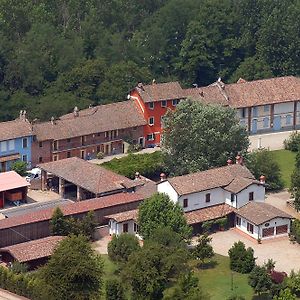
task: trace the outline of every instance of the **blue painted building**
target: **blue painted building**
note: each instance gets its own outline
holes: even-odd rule
[[[15,161],[20,160],[26,162],[29,169],[31,166],[31,146],[33,139],[32,126],[26,118],[26,112],[20,112],[20,118],[12,121],[2,122],[0,124],[0,172],[10,171],[11,166]]]

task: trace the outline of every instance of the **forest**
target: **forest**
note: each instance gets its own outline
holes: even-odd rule
[[[125,100],[129,90],[139,82],[150,83],[154,78],[158,82],[177,80],[185,87],[207,85],[213,82],[220,76],[224,82],[234,82],[240,77],[249,80],[288,75],[300,76],[300,0],[90,0],[0,0],[0,121],[10,120],[18,116],[18,112],[25,109],[30,120],[48,120],[70,111],[75,105],[81,108],[89,106]]]

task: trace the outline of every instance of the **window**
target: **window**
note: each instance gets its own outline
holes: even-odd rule
[[[23,138],[22,142],[22,146],[23,148],[27,148],[28,147],[27,138]]]
[[[58,155],[53,155],[53,161],[57,161],[58,159]]]
[[[128,232],[128,223],[124,223],[123,226],[123,232],[126,233]]]
[[[43,143],[41,142],[39,142],[39,147],[42,148],[43,147]]]
[[[268,128],[269,126],[269,118],[267,117],[266,116],[263,120],[263,126],[264,128]]]
[[[254,199],[254,192],[250,192],[249,195],[249,201],[253,201]]]
[[[174,99],[176,100],[172,100],[172,105],[174,106],[178,105],[180,100],[178,99]]]
[[[183,200],[183,206],[184,208],[188,207],[188,199],[186,198],[184,199]]]
[[[209,193],[207,193],[205,197],[205,202],[207,203],[211,201],[211,194]]]
[[[148,105],[149,109],[153,110],[154,108],[154,102],[149,102]]]
[[[81,150],[80,153],[81,153],[80,156],[82,159],[85,159],[85,150]]]
[[[291,125],[292,121],[292,116],[291,115],[287,115],[286,118],[286,125]]]
[[[56,151],[58,147],[58,141],[54,141],[53,144],[53,150]]]
[[[231,202],[234,202],[235,200],[235,194],[233,193],[231,193]]]
[[[264,105],[264,112],[269,112],[269,105]]]
[[[244,118],[246,117],[246,108],[242,108],[241,111],[241,117]]]
[[[71,141],[70,137],[69,139],[68,137],[67,142],[70,143]]]
[[[253,107],[253,117],[257,117],[258,113],[258,107]]]
[[[81,145],[84,145],[86,140],[86,136],[81,136]]]
[[[152,134],[148,134],[147,137],[147,141],[154,141],[155,137],[154,133],[150,133]]]
[[[161,101],[161,107],[167,107],[167,102],[168,101],[165,100]]]
[[[67,158],[70,158],[71,156],[71,152],[69,150],[67,153]]]
[[[15,141],[13,140],[9,140],[8,143],[8,150],[12,151],[13,150],[15,149]]]
[[[7,151],[7,142],[5,141],[3,142],[1,142],[1,151],[3,152]]]
[[[117,138],[118,134],[118,130],[113,130],[115,131],[112,131],[113,138]]]
[[[236,219],[236,225],[240,226],[241,224],[241,218],[237,216]]]
[[[139,227],[138,224],[134,223],[134,232],[138,232],[139,231]]]
[[[248,222],[247,223],[247,231],[253,234],[254,228],[253,224],[252,224]]]
[[[39,160],[39,163],[42,163],[43,161],[43,157],[40,156],[38,160]]]
[[[99,131],[97,134],[98,138],[101,134]]]
[[[149,125],[152,126],[154,125],[154,117],[150,117],[149,120]]]
[[[23,162],[27,162],[27,155],[22,155],[22,160]]]

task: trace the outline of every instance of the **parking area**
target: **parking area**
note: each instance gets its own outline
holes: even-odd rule
[[[216,253],[221,255],[228,256],[228,250],[233,246],[234,242],[241,241],[245,243],[246,247],[252,247],[254,250],[254,254],[257,259],[257,264],[261,265],[269,259],[273,259],[276,263],[276,267],[275,267],[277,271],[283,271],[289,273],[293,270],[300,270],[300,245],[291,243],[287,237],[277,238],[261,242],[263,243],[258,245],[257,241],[249,237],[245,234],[239,232],[238,229],[233,228],[229,230],[222,232],[218,232],[211,235],[212,239],[212,245]]]

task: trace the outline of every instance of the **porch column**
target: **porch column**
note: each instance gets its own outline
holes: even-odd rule
[[[47,172],[43,170],[41,172],[41,190],[44,191],[46,190],[47,178]]]
[[[63,198],[64,198],[65,190],[65,180],[63,178],[59,177],[59,195]]]
[[[83,200],[83,189],[79,186],[77,186],[77,201],[79,201]]]

